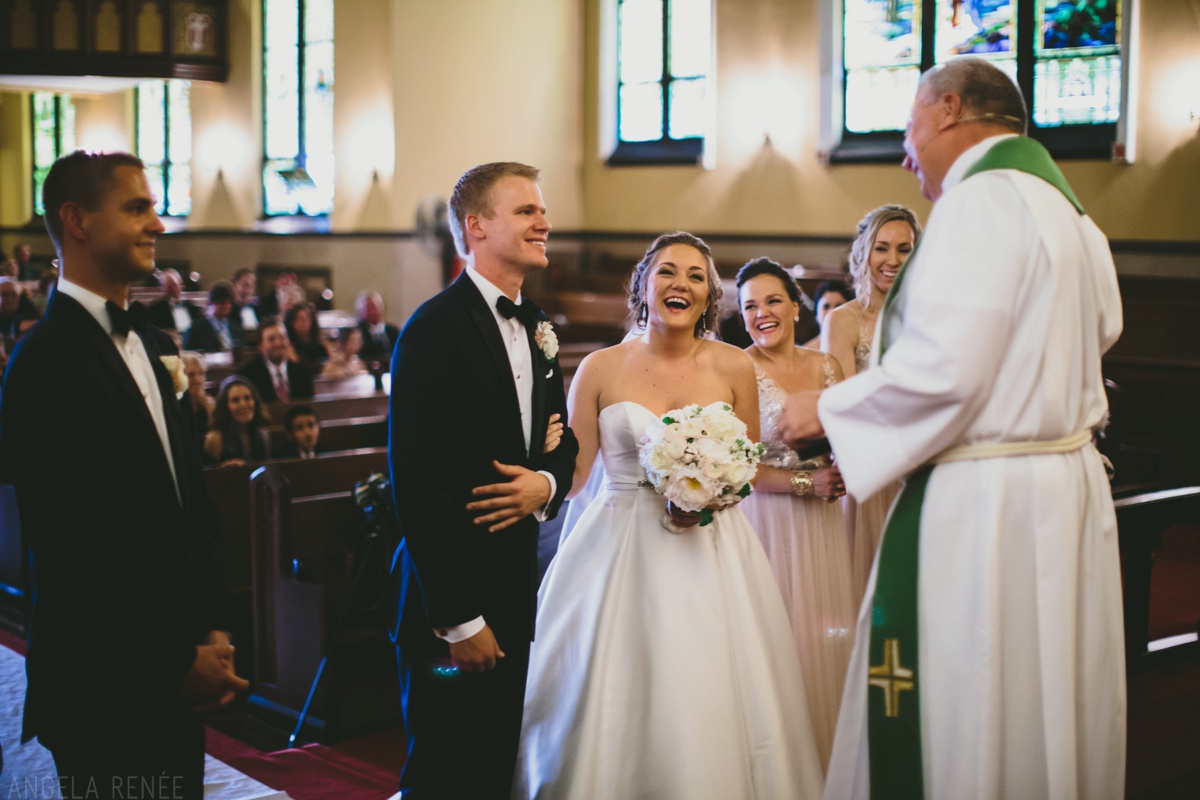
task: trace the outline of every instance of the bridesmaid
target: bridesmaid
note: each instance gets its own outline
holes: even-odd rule
[[[820,349],[836,357],[847,379],[867,369],[870,363],[877,320],[887,294],[897,275],[916,245],[922,229],[913,211],[901,205],[884,205],[869,212],[859,223],[849,259],[849,265],[856,295],[855,300],[831,311],[822,332]],[[845,504],[855,582],[856,600],[862,600],[888,511],[899,489],[898,482],[859,503],[847,496]]]
[[[801,666],[821,769],[827,769],[846,671],[853,643],[857,608],[843,511],[835,501],[846,493],[840,474],[827,456],[803,462],[779,437],[775,422],[786,396],[792,392],[825,388],[841,380],[841,371],[834,357],[794,345],[794,326],[799,316],[800,298],[796,283],[778,263],[762,257],[746,264],[737,274],[738,300],[743,323],[753,342],[746,350],[755,365],[760,408],[762,440],[766,447],[754,492],[741,504],[764,547],[787,607]]]

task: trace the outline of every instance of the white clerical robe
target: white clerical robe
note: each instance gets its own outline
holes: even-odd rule
[[[1072,453],[955,462],[933,468],[921,514],[918,605],[920,702],[925,796],[937,800],[1123,798],[1126,722],[1122,608],[1115,514],[1099,454],[1089,444]],[[1080,215],[1055,187],[1036,177],[1012,170],[985,171],[963,181],[966,171],[999,139],[995,137],[962,154],[949,173],[887,323],[890,346],[877,366],[823,393],[818,410],[850,492],[860,498],[909,473],[948,447],[974,443],[1055,440],[1099,425],[1107,412],[1100,357],[1120,336],[1121,310],[1115,271],[1106,239],[1089,218]],[[863,604],[825,791],[828,800],[868,798],[867,673],[874,569]]]

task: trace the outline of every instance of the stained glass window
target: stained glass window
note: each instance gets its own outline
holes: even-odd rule
[[[618,146],[609,163],[681,162],[694,163],[701,157],[709,115],[709,77],[712,43],[712,0],[617,0],[617,118]]]
[[[76,150],[75,129],[75,109],[70,96],[39,92],[31,94],[33,158],[33,194],[35,215],[41,216],[44,212],[42,187],[50,168],[58,158]]]
[[[152,192],[156,198],[156,210],[160,215],[185,216],[191,212],[191,155],[192,135],[190,105],[190,82],[178,80],[145,82],[139,85],[136,92],[137,122],[137,153],[147,165],[147,175]]]
[[[334,12],[333,0],[263,0],[264,127],[264,163],[263,172],[264,210],[267,215],[326,215],[332,210],[334,181],[333,114],[334,72],[333,38]]]
[[[843,107],[843,143],[894,141],[898,143],[921,73],[960,55],[979,56],[997,65],[1017,82],[1031,107],[1031,135],[1072,154],[1103,154],[1105,140],[1111,145],[1122,109],[1121,12],[1119,0],[844,0],[842,25]],[[1086,140],[1087,147],[1070,146]]]

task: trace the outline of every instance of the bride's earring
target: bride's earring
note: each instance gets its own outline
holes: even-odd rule
[[[648,307],[645,301],[642,301],[639,310],[637,319],[639,326],[645,326],[648,322]]]
[[[794,317],[794,322],[798,322],[800,321],[800,317],[797,313]]]

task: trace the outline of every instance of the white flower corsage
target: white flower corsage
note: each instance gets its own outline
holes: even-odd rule
[[[541,350],[548,361],[553,361],[557,354],[559,349],[559,345],[557,337],[552,325],[549,321],[542,321],[538,323],[535,332],[535,343]]]
[[[161,362],[172,378],[173,389],[179,396],[188,389],[188,380],[180,357],[172,355],[160,356]]]

